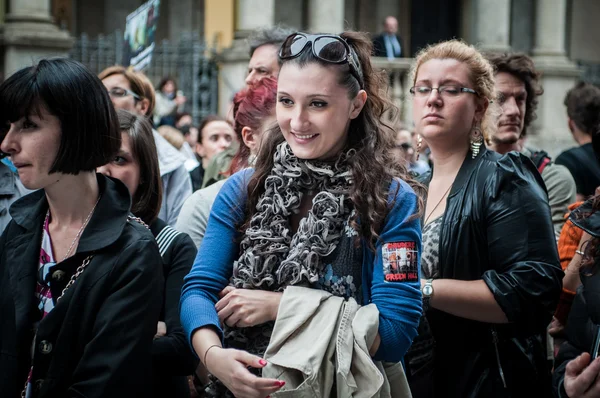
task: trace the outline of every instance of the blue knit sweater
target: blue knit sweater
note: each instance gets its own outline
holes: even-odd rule
[[[417,272],[420,268],[421,240],[421,229],[418,217],[411,217],[417,210],[417,196],[405,181],[394,181],[391,185],[388,201],[392,207],[386,218],[377,243],[375,254],[363,243],[363,304],[374,303],[380,312],[379,323],[380,347],[373,359],[394,362],[401,361],[417,332],[421,311],[420,280],[387,282],[384,278],[384,273],[382,252],[394,242],[413,242],[418,253]],[[221,190],[214,203],[208,223],[206,233],[190,273],[186,276],[180,304],[181,321],[190,341],[194,331],[201,327],[212,326],[222,336],[222,331],[215,307],[219,292],[228,285],[232,272],[232,265],[239,255],[239,234],[238,227],[245,218],[247,191],[247,184],[254,170],[246,169],[231,176]]]

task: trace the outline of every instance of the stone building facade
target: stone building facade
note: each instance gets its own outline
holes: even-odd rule
[[[227,101],[243,84],[248,55],[243,39],[251,29],[281,23],[302,30],[329,32],[338,32],[348,28],[375,33],[380,30],[383,18],[388,15],[397,16],[405,54],[412,56],[425,45],[457,36],[486,50],[507,51],[523,51],[533,56],[543,75],[544,94],[539,105],[538,118],[530,132],[530,142],[556,154],[564,148],[574,145],[567,128],[566,117],[562,103],[565,93],[581,76],[594,81],[600,74],[600,42],[595,40],[600,30],[600,3],[596,0],[161,0],[161,13],[156,36],[158,40],[165,39],[175,40],[184,32],[198,32],[210,46],[216,46],[220,54],[220,111],[226,110]],[[126,16],[145,1],[141,0],[0,0],[0,44],[2,48],[2,72],[6,75],[42,56],[66,54],[74,39],[84,33],[92,37],[124,28]],[[394,88],[395,96],[402,108],[404,118],[410,123],[410,102],[403,99],[410,83],[405,79]],[[410,58],[396,61],[376,60],[381,67],[404,71],[410,66]]]

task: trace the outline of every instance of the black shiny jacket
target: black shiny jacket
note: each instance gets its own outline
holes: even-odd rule
[[[567,339],[561,346],[555,361],[555,370],[553,374],[554,390],[556,397],[567,397],[563,385],[566,367],[567,363],[584,352],[592,353],[592,347],[596,333],[600,330],[600,272],[598,272],[598,259],[593,268],[584,268],[580,274],[582,283],[577,292],[570,311],[565,330]],[[592,203],[594,199],[590,199],[571,213],[570,220],[577,226],[596,238],[600,238],[600,211],[593,211]]]
[[[48,206],[43,190],[36,191],[15,202],[10,211],[13,218],[0,239],[0,396],[8,398],[19,397],[32,364],[32,347],[34,354],[32,380],[33,398],[68,397],[113,398],[146,397],[151,393],[152,367],[152,344],[160,314],[163,284],[160,254],[154,238],[148,229],[136,221],[128,220],[130,201],[129,192],[122,182],[97,174],[101,197],[96,209],[80,238],[76,253],[71,257],[51,267],[45,282],[49,284],[55,304],[55,308],[42,319],[35,296],[43,222]],[[91,253],[94,257],[59,302],[55,302],[76,270]],[[35,324],[39,321],[37,334],[34,342]]]
[[[508,324],[490,324],[457,317],[435,309],[428,310],[427,317],[436,341],[434,370],[436,397],[545,397],[551,395],[551,381],[546,359],[545,332],[557,304],[561,290],[563,273],[560,266],[545,186],[541,177],[530,159],[515,152],[502,155],[483,149],[474,160],[469,152],[459,171],[447,200],[440,233],[439,262],[441,279],[484,280],[508,319]],[[430,177],[425,177],[424,182],[428,184]]]

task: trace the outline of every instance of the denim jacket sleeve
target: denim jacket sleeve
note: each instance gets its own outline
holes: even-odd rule
[[[483,203],[484,212],[483,217],[487,229],[488,259],[490,265],[483,275],[483,279],[504,312],[509,322],[517,325],[521,331],[536,333],[547,326],[556,307],[561,290],[563,273],[560,266],[548,200],[543,181],[532,162],[521,154],[509,153],[497,161],[495,172],[487,178]]]
[[[391,191],[390,195],[391,209],[386,219],[376,245],[375,255],[365,256],[364,267],[371,272],[371,280],[369,302],[374,303],[379,311],[379,332],[381,344],[373,359],[391,362],[400,362],[417,334],[417,329],[422,311],[422,301],[420,289],[421,228],[418,213],[418,197],[409,185],[404,182],[394,181],[391,185]],[[400,242],[414,242],[417,253],[417,260],[416,265],[417,277],[404,281],[386,281],[384,273],[384,252],[386,245]],[[365,249],[366,254],[370,249]]]

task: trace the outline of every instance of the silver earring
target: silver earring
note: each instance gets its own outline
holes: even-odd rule
[[[472,154],[472,158],[475,159],[478,155],[480,151],[480,148],[483,143],[483,135],[479,126],[477,125],[475,126],[474,126],[471,132],[470,143],[470,147]]]

